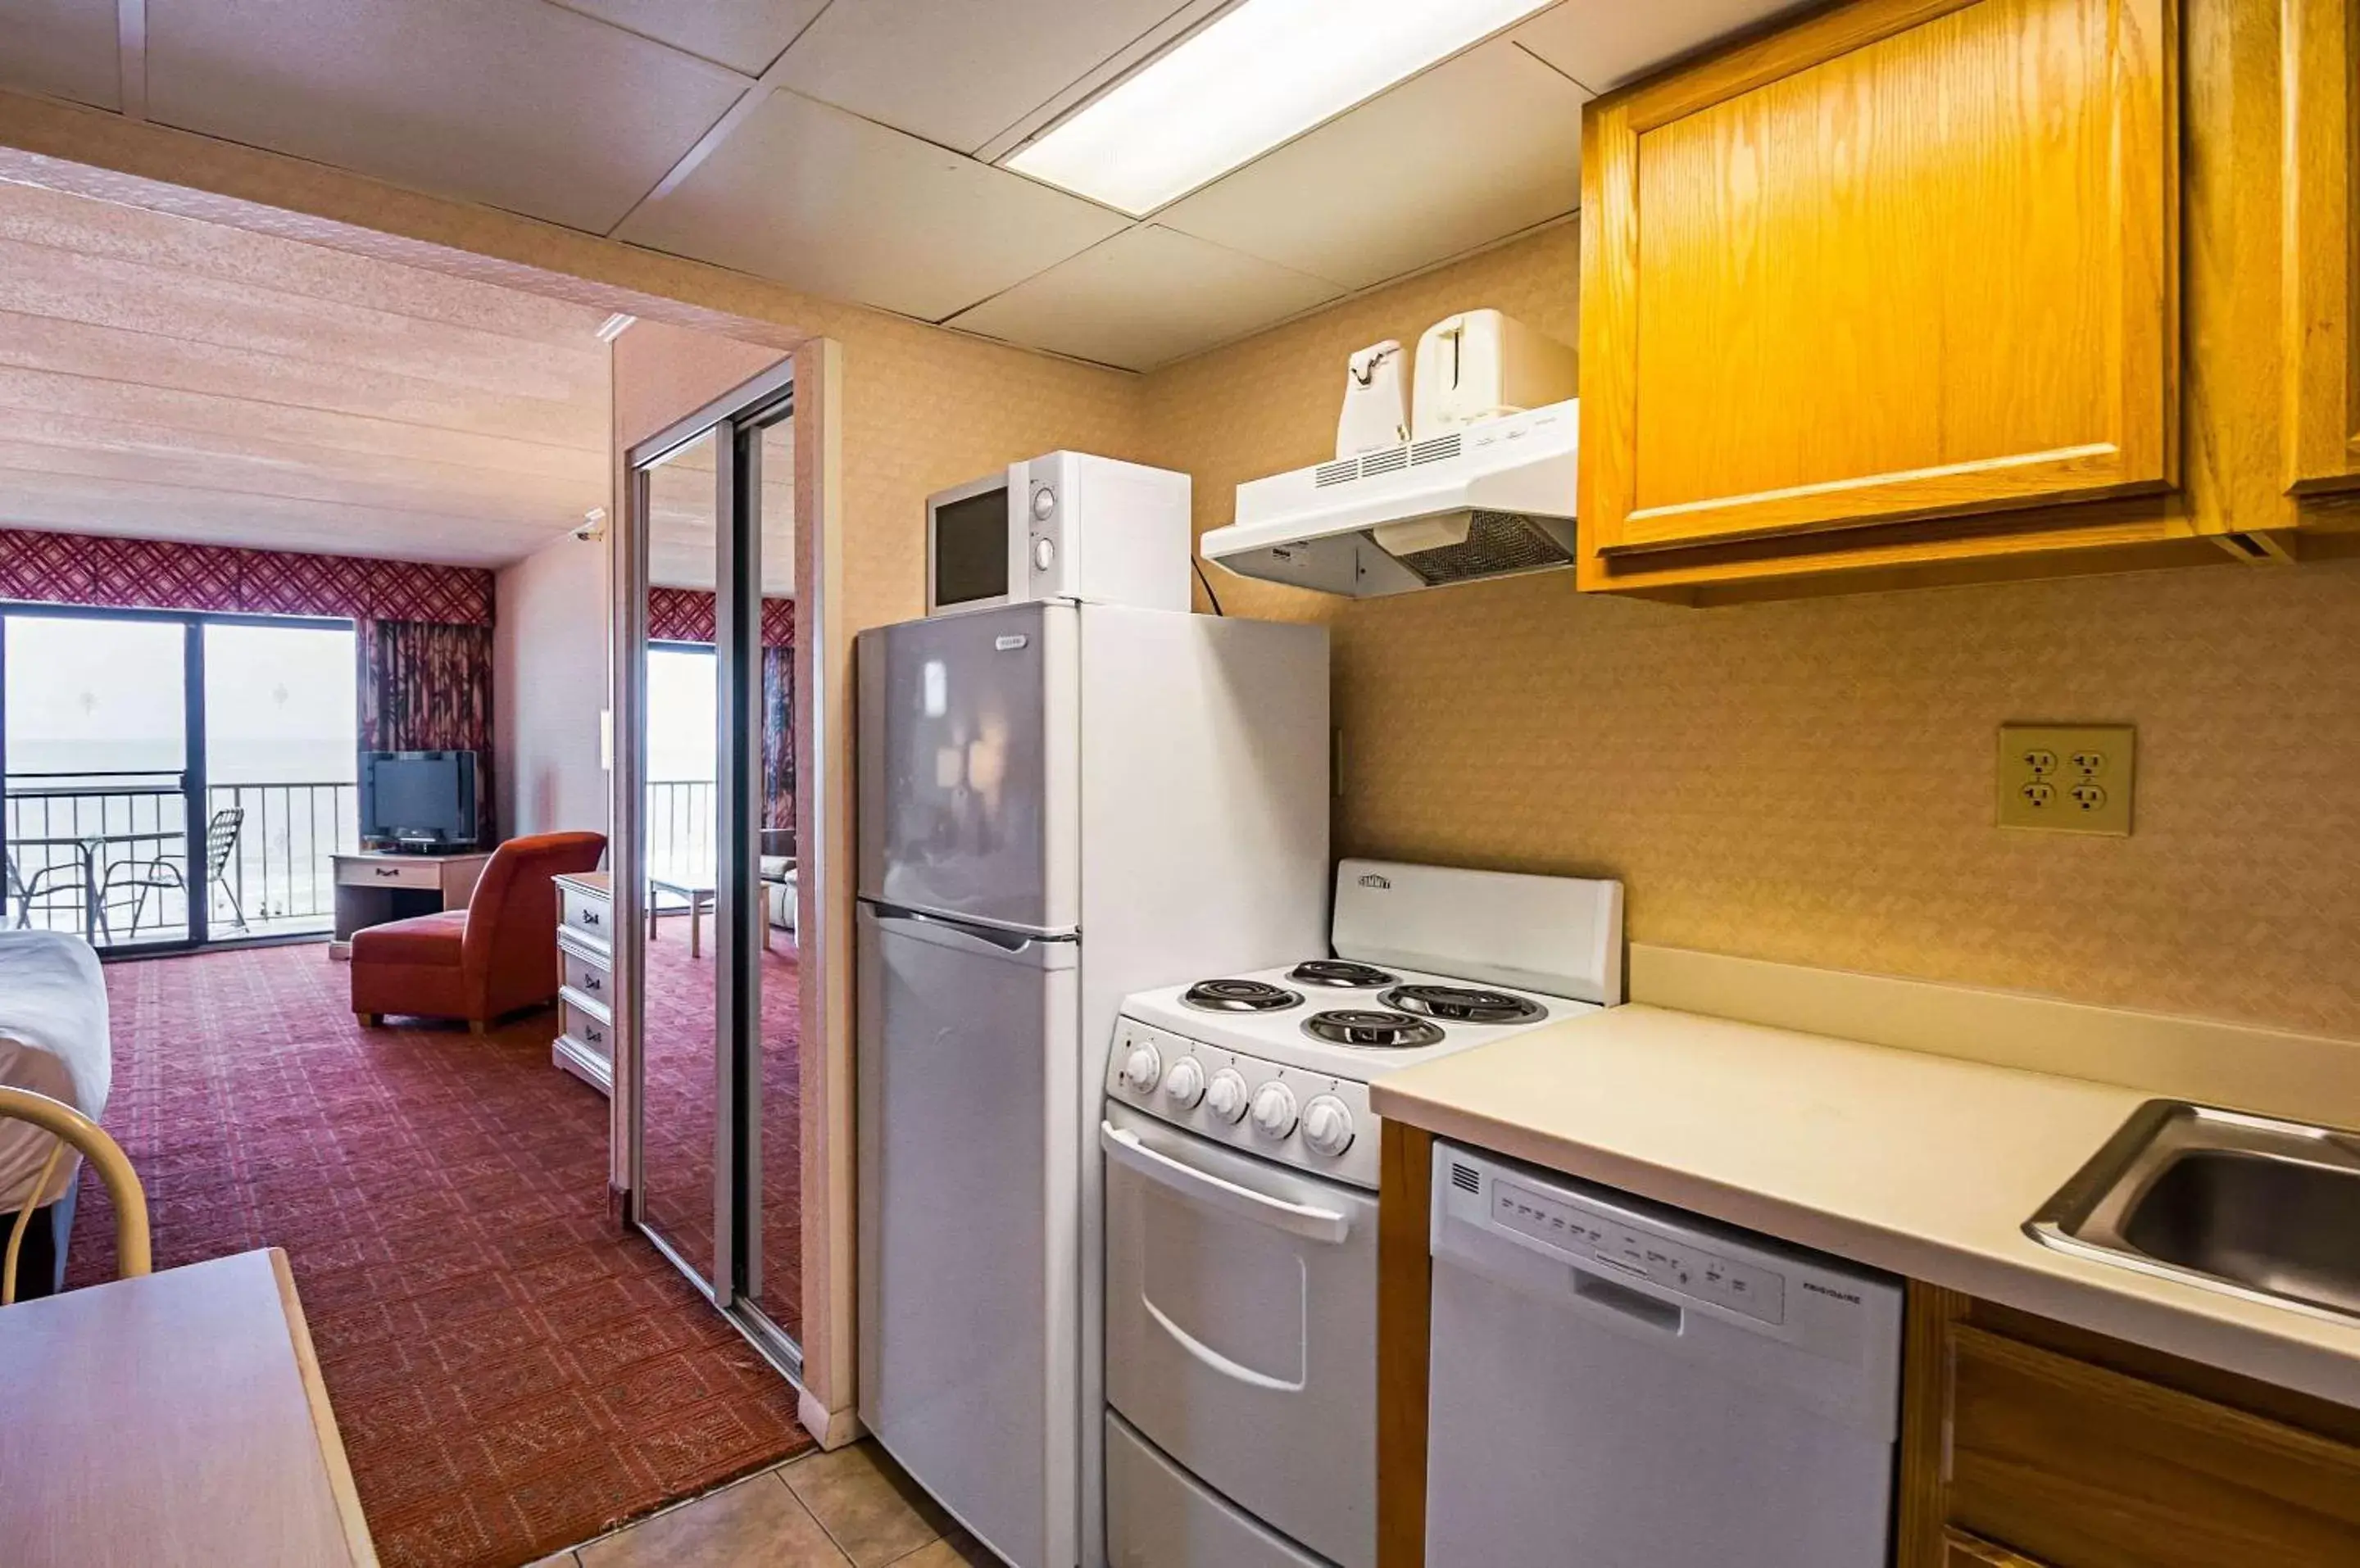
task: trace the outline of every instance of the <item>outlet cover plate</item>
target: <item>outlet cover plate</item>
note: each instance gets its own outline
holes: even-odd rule
[[[2127,725],[2008,724],[1999,727],[1997,755],[1997,824],[2004,827],[2127,837],[2131,833],[2136,731]]]

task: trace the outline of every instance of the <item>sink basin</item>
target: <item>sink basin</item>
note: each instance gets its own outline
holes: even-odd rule
[[[2029,1234],[2050,1247],[2254,1299],[2336,1317],[2360,1320],[2360,1134],[2169,1101],[2150,1101],[2027,1224]]]

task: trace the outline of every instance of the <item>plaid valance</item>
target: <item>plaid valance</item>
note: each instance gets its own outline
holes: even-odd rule
[[[494,575],[486,570],[352,557],[308,554],[20,529],[0,529],[0,599],[112,607],[342,617],[489,626],[494,617]]]
[[[648,635],[650,640],[712,644],[716,639],[716,596],[711,591],[651,585],[648,595]],[[765,648],[792,648],[794,639],[794,600],[786,597],[766,596],[763,602],[761,642]]]

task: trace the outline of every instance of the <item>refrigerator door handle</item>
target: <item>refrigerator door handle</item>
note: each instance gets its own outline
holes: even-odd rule
[[[1313,1242],[1333,1245],[1344,1242],[1350,1236],[1351,1219],[1346,1214],[1273,1197],[1223,1179],[1152,1149],[1134,1134],[1101,1121],[1100,1144],[1107,1156],[1138,1174],[1181,1195],[1229,1214],[1261,1223]]]
[[[1020,963],[1045,970],[1061,969],[1076,964],[1077,942],[1071,938],[1046,938],[971,925],[888,906],[870,905],[870,914],[880,928],[920,942],[962,953]]]

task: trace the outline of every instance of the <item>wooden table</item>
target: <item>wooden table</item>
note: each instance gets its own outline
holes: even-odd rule
[[[8,1409],[0,1417],[0,1556],[13,1568],[303,1568],[377,1563],[283,1252],[273,1247],[0,1308],[0,1384]]]

